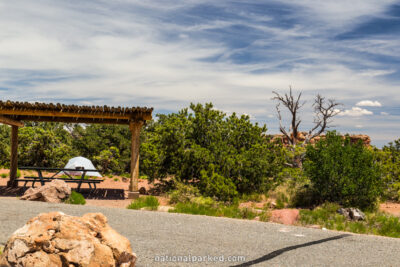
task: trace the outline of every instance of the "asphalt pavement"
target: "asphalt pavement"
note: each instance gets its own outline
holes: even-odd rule
[[[53,204],[18,200],[14,198],[0,198],[0,245],[4,245],[11,234],[31,218],[41,213],[53,211],[61,211],[70,215],[79,216],[89,212],[100,212],[107,216],[110,225],[121,234],[127,237],[131,242],[133,250],[138,256],[137,266],[201,266],[205,265],[214,266],[388,266],[400,266],[400,239],[389,238],[376,236],[360,235],[331,231],[244,220],[146,211],[138,211],[125,209],[61,204]]]

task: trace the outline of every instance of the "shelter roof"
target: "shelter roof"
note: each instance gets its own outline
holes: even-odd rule
[[[119,124],[128,124],[132,121],[143,120],[151,120],[153,108],[141,107],[120,107],[98,106],[86,106],[45,103],[40,103],[4,101],[0,101],[0,122],[12,125],[18,124],[21,121],[46,121],[72,123],[96,123]]]

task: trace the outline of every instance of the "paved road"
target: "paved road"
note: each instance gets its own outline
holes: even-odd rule
[[[277,224],[232,219],[153,212],[86,206],[80,206],[20,201],[13,198],[0,198],[0,244],[4,244],[11,233],[23,225],[30,218],[42,212],[59,211],[72,215],[81,215],[88,212],[101,212],[107,216],[110,225],[120,233],[130,239],[133,249],[139,257],[138,266],[189,266],[191,263],[177,262],[156,262],[156,260],[170,260],[165,257],[182,256],[180,260],[188,259],[188,256],[212,256],[224,257],[224,262],[215,262],[213,258],[202,258],[203,262],[197,266],[209,265],[214,266],[261,266],[400,266],[400,239],[359,235],[349,235],[341,232],[327,231],[298,227],[290,227]],[[246,260],[238,262],[227,262],[228,258],[233,256],[244,256]]]

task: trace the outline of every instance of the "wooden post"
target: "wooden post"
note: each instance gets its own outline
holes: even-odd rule
[[[130,122],[131,138],[131,177],[128,195],[128,198],[131,199],[138,198],[139,196],[138,188],[139,168],[139,160],[140,138],[140,132],[144,122],[140,120],[138,121],[134,121]]]
[[[18,161],[18,126],[13,125],[12,127],[11,136],[11,153],[10,172],[10,179],[7,185],[9,187],[17,187],[18,183],[16,182],[15,181],[17,175]]]

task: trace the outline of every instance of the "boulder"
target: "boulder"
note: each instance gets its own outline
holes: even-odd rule
[[[351,220],[350,214],[348,210],[349,209],[341,208],[340,208],[336,211],[340,214],[343,215],[346,219]]]
[[[338,213],[346,217],[346,219],[350,220],[357,221],[365,220],[366,217],[364,213],[360,210],[356,208],[341,208],[337,210]]]
[[[107,224],[107,219],[102,213],[92,213],[86,214],[82,217],[77,217],[66,215],[60,212],[50,212],[52,213],[41,214],[28,221],[26,225],[14,232],[8,241],[0,258],[0,266],[48,267],[77,266],[108,266],[135,267],[136,256],[132,251],[129,240],[119,234]]]
[[[269,219],[273,222],[280,223],[287,225],[292,225],[296,223],[299,218],[299,210],[295,209],[280,209],[278,210],[273,210],[271,213],[271,219]]]
[[[29,188],[24,194],[21,198],[21,200],[41,201],[46,202],[55,203],[59,203],[68,198],[71,194],[71,189],[65,181],[59,180],[53,180],[53,181],[42,186],[37,188]]]
[[[147,191],[145,187],[140,187],[139,192],[139,194],[143,195],[147,195]]]
[[[366,217],[364,213],[360,210],[356,208],[349,208],[349,213],[352,220],[356,221],[365,220]]]

